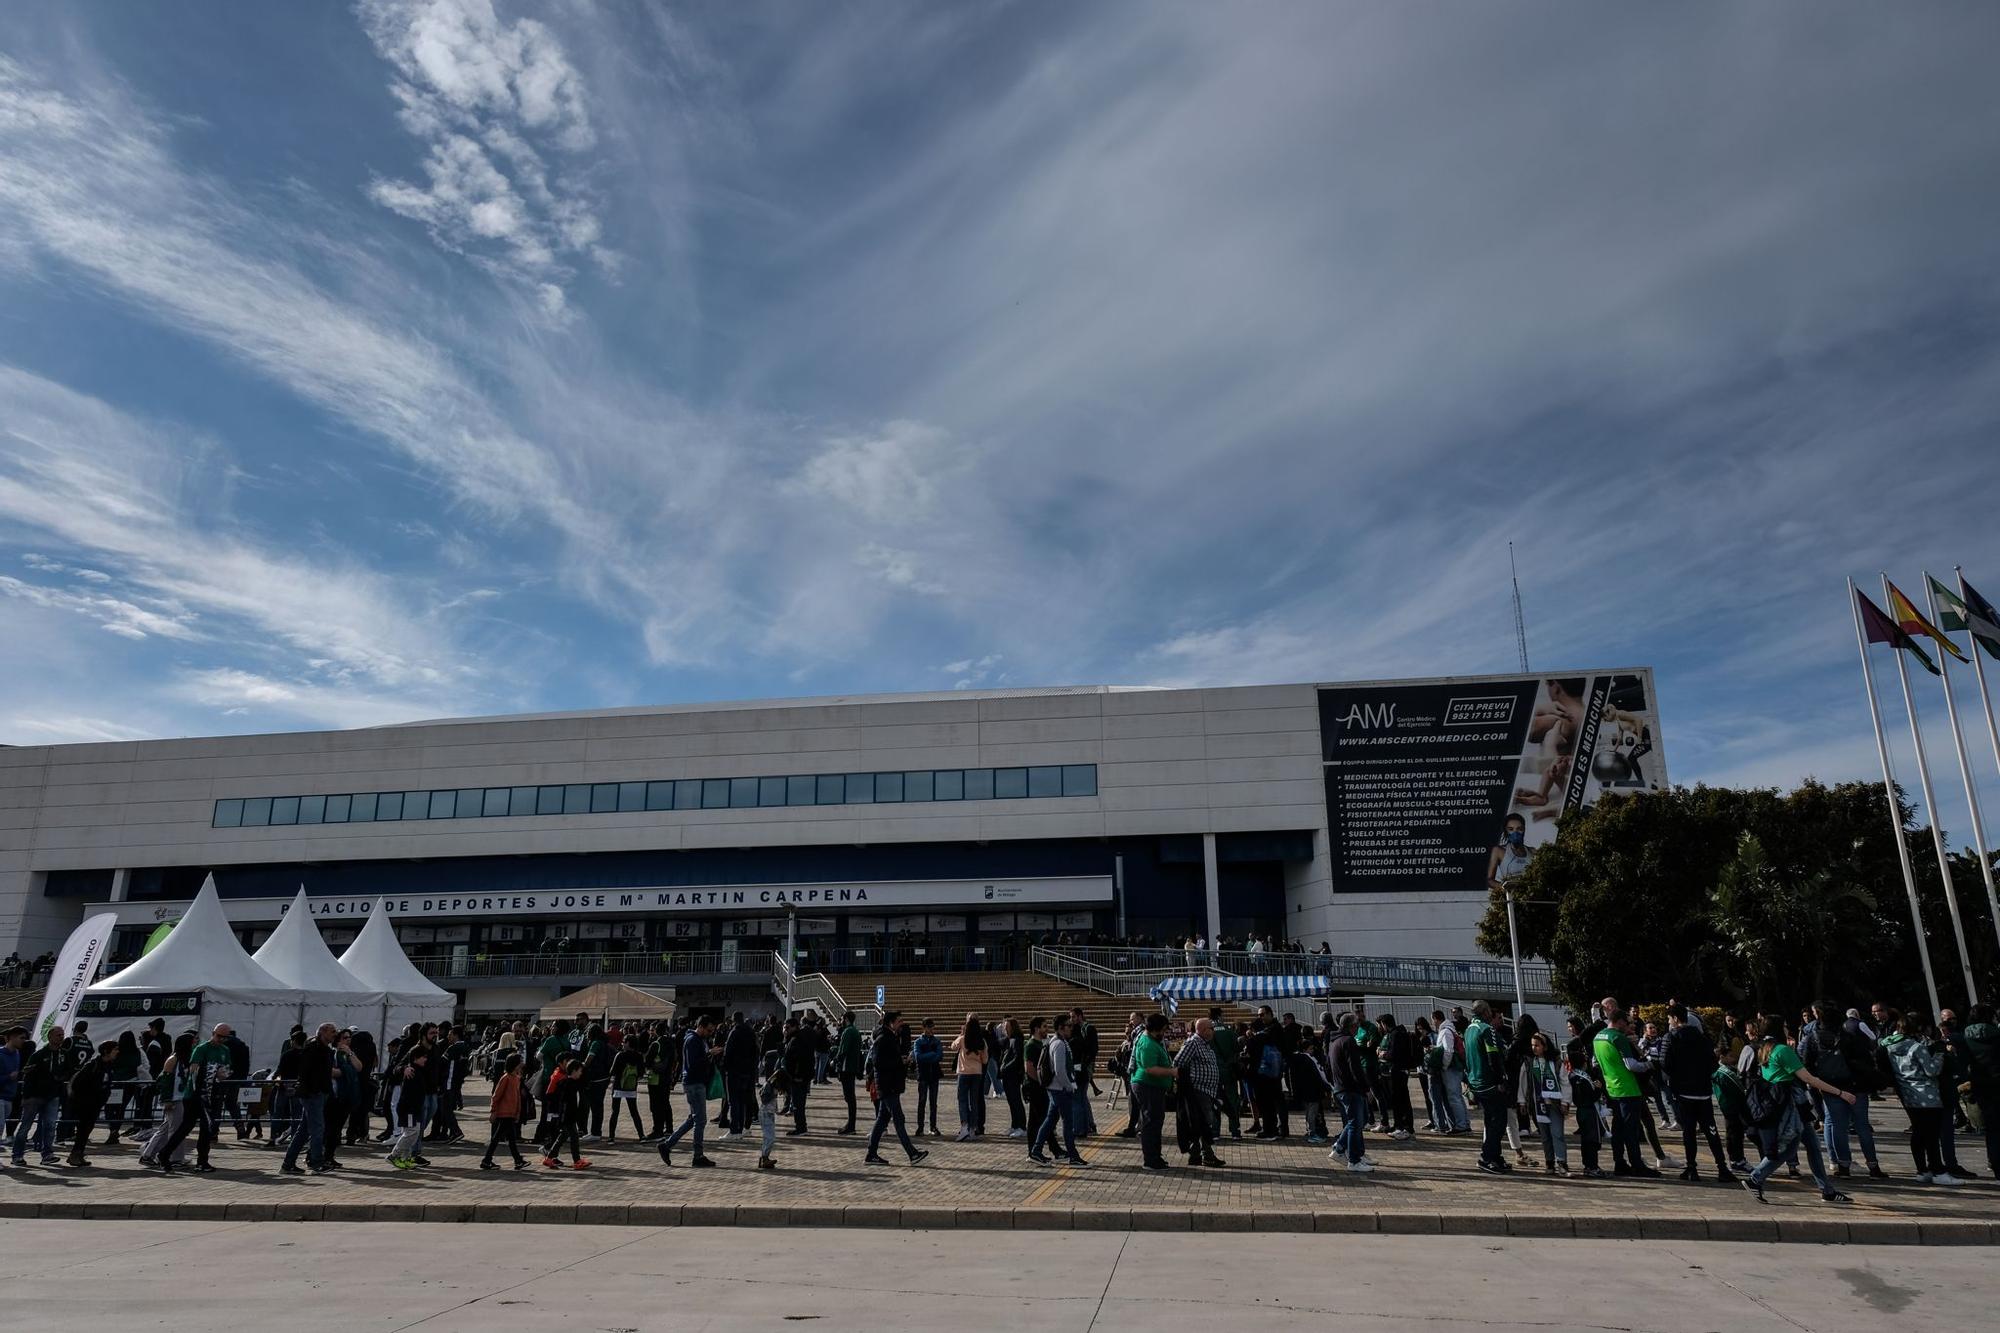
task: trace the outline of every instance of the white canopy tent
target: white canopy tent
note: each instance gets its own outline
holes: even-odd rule
[[[380,1034],[386,1020],[387,994],[358,980],[334,958],[312,918],[307,894],[302,887],[290,909],[253,958],[281,983],[306,993],[305,1022],[311,1025],[327,1022]]]
[[[278,978],[244,951],[231,929],[210,876],[178,923],[159,946],[133,964],[87,988],[78,1016],[89,1020],[92,1039],[102,1041],[128,1031],[143,1031],[153,1017],[167,1017],[170,1032],[185,1031],[191,1019],[203,1034],[219,1023],[228,1023],[249,1047],[253,1065],[274,1063],[293,1024],[301,1021],[308,994]]]
[[[1204,974],[1169,976],[1151,988],[1149,995],[1169,1016],[1176,1015],[1181,1002],[1238,1003],[1291,998],[1322,997],[1334,994],[1328,979],[1314,976],[1247,976]]]
[[[446,1022],[452,1018],[457,1001],[450,992],[436,986],[412,964],[396,938],[383,900],[378,899],[361,932],[339,959],[339,965],[360,984],[385,993],[384,1017],[378,1037],[385,1039],[411,1022]]]

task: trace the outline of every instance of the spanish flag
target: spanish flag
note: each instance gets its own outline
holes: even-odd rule
[[[1940,674],[1938,667],[1916,642],[1914,638],[1883,612],[1863,593],[1857,588],[1854,593],[1868,642],[1888,644],[1897,649],[1910,652],[1933,675]]]
[[[1903,632],[1913,637],[1918,634],[1927,635],[1953,657],[1963,663],[1969,663],[1969,659],[1941,630],[1931,624],[1893,583],[1888,582],[1890,612]]]

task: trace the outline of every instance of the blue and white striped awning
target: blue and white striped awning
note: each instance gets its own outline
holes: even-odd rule
[[[1153,987],[1148,994],[1170,1015],[1176,1014],[1181,1001],[1219,1003],[1263,1001],[1275,999],[1320,997],[1333,994],[1330,980],[1322,977],[1293,975],[1286,976],[1189,975],[1169,977]]]

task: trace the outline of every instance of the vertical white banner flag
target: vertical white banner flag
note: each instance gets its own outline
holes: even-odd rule
[[[34,1040],[44,1042],[50,1026],[60,1024],[67,1034],[73,1027],[72,1018],[97,970],[117,923],[116,914],[102,913],[86,920],[73,932],[59,953],[34,1031]]]

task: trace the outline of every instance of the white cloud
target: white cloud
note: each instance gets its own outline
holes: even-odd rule
[[[6,719],[5,724],[9,734],[23,734],[39,738],[47,743],[76,743],[115,742],[152,739],[153,733],[110,720],[78,715],[16,715]]]
[[[177,678],[169,690],[172,695],[228,715],[275,715],[319,727],[346,728],[388,725],[436,715],[436,706],[394,695],[332,685],[309,679],[284,679],[234,668],[220,668],[186,672]]]
[[[941,595],[947,592],[945,584],[926,576],[921,559],[917,554],[869,542],[856,552],[856,563],[871,571],[884,583],[892,587],[924,595]]]
[[[793,483],[798,492],[840,505],[872,523],[897,526],[909,525],[931,517],[937,504],[941,477],[963,465],[944,431],[921,422],[901,420],[887,423],[878,433],[865,436],[843,436],[830,439],[808,460]]]
[[[952,688],[962,690],[992,685],[996,686],[1010,683],[1013,677],[1000,669],[1005,659],[1001,654],[989,654],[977,659],[963,659],[942,665],[939,670],[949,676],[955,677]]]
[[[124,598],[49,589],[12,579],[0,580],[0,590],[44,606],[93,615],[111,632],[193,639],[195,614],[245,627],[259,637],[385,683],[417,688],[459,680],[465,675],[447,638],[402,604],[391,582],[356,566],[263,548],[245,539],[223,536],[170,501],[198,448],[96,401],[26,372],[0,365],[0,520],[85,551],[117,567],[129,593]],[[43,557],[44,569],[61,564]]]
[[[301,396],[387,442],[445,479],[461,496],[496,514],[542,514],[559,528],[587,530],[592,526],[570,508],[554,460],[509,427],[437,347],[414,332],[395,309],[371,309],[343,299],[310,280],[285,257],[264,258],[262,246],[289,240],[289,224],[231,203],[210,181],[183,173],[168,153],[159,127],[113,90],[73,98],[33,79],[16,63],[0,55],[0,220],[10,220],[43,249],[176,326],[210,340]],[[365,272],[380,290],[396,284]]]
[[[488,0],[362,0],[358,8],[369,37],[397,74],[392,86],[405,128],[424,145],[423,184],[378,178],[369,185],[369,197],[387,209],[425,224],[436,242],[523,286],[546,316],[559,320],[567,311],[568,260],[587,256],[610,268],[616,258],[601,245],[602,227],[594,200],[575,173],[551,172],[544,150],[572,156],[595,144],[584,83],[551,30],[532,18],[502,21]]]
[[[160,612],[105,594],[72,592],[24,582],[10,576],[0,575],[0,594],[25,600],[47,608],[73,612],[93,619],[106,631],[125,638],[139,640],[154,636],[186,640],[198,637],[191,617],[184,612]]]

